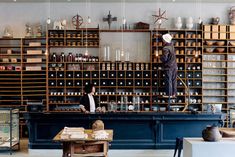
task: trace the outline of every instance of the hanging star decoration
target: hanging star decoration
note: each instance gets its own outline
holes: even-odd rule
[[[165,15],[166,13],[166,9],[165,11],[161,13],[161,8],[159,8],[159,14],[157,15],[152,15],[155,19],[154,25],[155,24],[157,23],[158,25],[158,29],[160,29],[162,22],[162,20],[168,20],[168,17],[167,19]]]

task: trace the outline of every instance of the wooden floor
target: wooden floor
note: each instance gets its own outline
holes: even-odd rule
[[[14,151],[12,155],[10,156],[8,152],[4,152],[0,151],[0,157],[41,157],[62,157],[62,150],[54,149],[28,149],[27,143],[28,144],[27,140],[26,139],[21,141],[21,147],[20,151]],[[173,150],[111,150],[113,149],[109,150],[109,157],[173,157]]]

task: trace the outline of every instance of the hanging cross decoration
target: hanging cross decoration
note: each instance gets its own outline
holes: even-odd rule
[[[168,18],[164,17],[166,13],[166,9],[165,11],[161,13],[161,8],[159,8],[159,14],[157,15],[152,15],[155,19],[154,24],[158,23],[156,24],[158,24],[158,29],[160,29],[162,22],[162,20],[168,20]]]

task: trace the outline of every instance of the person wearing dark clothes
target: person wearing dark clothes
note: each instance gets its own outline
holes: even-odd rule
[[[96,110],[97,105],[98,107],[98,102],[96,98],[94,96],[95,90],[95,86],[92,84],[88,84],[87,86],[86,84],[84,91],[85,89],[85,93],[84,95],[80,100],[80,104],[81,104],[80,106],[83,112],[92,112],[99,111],[100,109],[100,108],[99,106]]]
[[[166,96],[169,97],[175,97],[177,92],[177,67],[176,58],[175,49],[171,41],[172,40],[172,36],[169,34],[164,34],[162,37],[164,46],[163,49],[163,53],[161,57],[160,58],[163,64],[163,68],[165,75],[165,88]]]

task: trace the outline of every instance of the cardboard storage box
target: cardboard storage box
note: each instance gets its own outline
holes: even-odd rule
[[[219,39],[219,33],[212,33],[212,38],[210,39]]]
[[[222,32],[226,32],[226,25],[220,25],[219,27],[219,31]]]
[[[212,32],[218,32],[219,30],[219,26],[217,25],[212,25]]]
[[[235,39],[235,33],[230,33],[229,35],[229,39]]]
[[[35,71],[42,70],[42,67],[40,66],[26,66],[26,71]]]
[[[221,36],[218,38],[222,39],[226,39],[226,33],[220,33],[219,35]]]
[[[41,46],[41,43],[39,42],[29,42],[29,46]]]
[[[2,62],[7,63],[9,62],[9,59],[8,58],[4,58],[3,57]]]
[[[207,39],[211,39],[211,33],[204,33],[204,38]]]
[[[27,54],[33,54],[34,55],[38,54],[42,54],[42,50],[27,50]]]
[[[41,62],[42,62],[42,58],[27,58],[26,62],[30,63]]]
[[[17,61],[17,58],[11,58],[11,62],[14,63],[18,62]]]
[[[235,25],[230,25],[229,28],[229,32],[235,32]]]
[[[204,25],[204,31],[206,32],[210,32],[211,30],[211,25]]]

